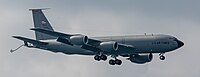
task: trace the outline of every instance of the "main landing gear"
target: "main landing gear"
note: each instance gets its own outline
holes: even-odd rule
[[[164,53],[160,53],[159,56],[160,60],[165,60],[165,58]]]
[[[116,58],[118,56],[110,56],[114,58],[115,59],[110,59],[109,62],[110,65],[121,65],[122,63],[122,61]],[[101,60],[106,61],[107,60],[107,56],[102,54],[103,55],[95,55],[94,58],[96,61],[100,61]]]
[[[113,59],[109,60],[109,64],[112,65],[121,65],[122,63],[122,61],[118,59],[117,60],[117,55],[112,55],[111,57],[115,58],[114,59],[113,61]]]
[[[95,55],[94,58],[95,60],[100,61],[101,60],[106,61],[107,60],[107,56],[106,55],[102,55],[98,56],[100,55]]]
[[[112,65],[116,65],[114,64],[118,65],[121,65],[122,63],[122,61],[118,59],[113,60],[112,58],[110,61],[109,59],[109,64]]]

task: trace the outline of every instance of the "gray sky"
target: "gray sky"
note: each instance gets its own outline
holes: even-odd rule
[[[124,76],[129,77],[175,77],[199,77],[200,75],[199,44],[200,34],[200,9],[199,0],[95,0],[56,0],[17,0],[13,1],[9,0],[0,0],[0,37],[1,35],[0,46],[1,51],[0,54],[0,77],[71,77],[120,77]],[[23,48],[16,52],[12,54],[8,51],[12,48],[14,48],[23,43],[15,39],[11,38],[12,35],[20,35],[32,38],[34,38],[34,33],[28,29],[33,28],[32,17],[31,12],[27,10],[30,8],[40,8],[43,7],[47,7],[52,9],[45,11],[45,13],[55,30],[67,33],[82,33],[90,36],[117,35],[121,35],[142,34],[146,33],[151,34],[167,34],[172,35],[182,40],[185,44],[182,48],[166,54],[166,61],[160,61],[156,53],[152,62],[142,65],[135,64],[122,58],[123,62],[122,66],[110,66],[107,61],[105,62],[98,62],[94,61],[92,56],[87,56],[67,55],[59,53],[57,54],[43,50]]]

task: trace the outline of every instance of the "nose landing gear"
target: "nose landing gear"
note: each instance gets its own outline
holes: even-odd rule
[[[160,53],[159,56],[160,60],[165,60],[165,58],[164,53]]]

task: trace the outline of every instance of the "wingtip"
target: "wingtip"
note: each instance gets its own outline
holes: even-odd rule
[[[12,36],[12,37],[17,39],[21,38],[21,36]]]
[[[18,36],[11,36],[14,38],[20,37]]]
[[[34,31],[38,30],[42,30],[39,28],[30,28],[30,30],[36,30]]]
[[[36,28],[30,28],[30,30],[36,30]]]

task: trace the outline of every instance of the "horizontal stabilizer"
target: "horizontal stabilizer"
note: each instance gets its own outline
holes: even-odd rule
[[[41,45],[45,45],[49,43],[43,42],[36,40],[31,39],[19,36],[12,36],[12,37],[23,41],[28,42],[32,44]]]

